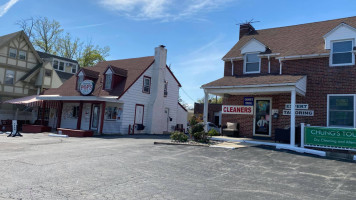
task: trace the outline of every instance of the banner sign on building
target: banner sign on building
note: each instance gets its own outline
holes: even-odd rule
[[[247,106],[231,105],[223,105],[222,108],[222,114],[248,114],[252,115],[253,113],[253,106]]]
[[[295,109],[303,110],[307,110],[309,107],[309,105],[307,104],[296,104],[295,107]],[[285,109],[291,109],[291,104],[285,104]]]
[[[254,97],[244,97],[244,105],[247,106],[253,106],[254,104]]]
[[[296,110],[295,113],[296,116],[314,116],[314,110]],[[291,110],[283,110],[283,115],[291,115]]]
[[[337,148],[347,148],[356,149],[356,129],[331,128],[323,127],[305,127],[304,135],[305,133],[304,141],[305,145],[314,146],[336,147]]]

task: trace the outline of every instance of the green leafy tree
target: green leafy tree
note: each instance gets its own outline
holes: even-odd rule
[[[90,42],[85,45],[83,50],[79,56],[78,60],[79,64],[83,67],[93,66],[96,64],[101,61],[105,61],[105,58],[110,55],[109,54],[110,48],[107,46],[102,48],[97,45],[95,46]]]
[[[57,51],[60,56],[70,59],[76,59],[79,57],[81,49],[83,44],[80,40],[79,38],[72,38],[71,34],[67,32],[65,36],[60,38],[57,47]]]

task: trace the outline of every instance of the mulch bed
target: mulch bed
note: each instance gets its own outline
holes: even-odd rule
[[[154,144],[158,144],[173,145],[183,145],[194,146],[198,146],[209,147],[211,145],[216,145],[222,143],[221,141],[215,141],[209,140],[209,142],[207,143],[202,143],[190,140],[186,142],[178,142],[174,141],[166,142],[154,142]]]

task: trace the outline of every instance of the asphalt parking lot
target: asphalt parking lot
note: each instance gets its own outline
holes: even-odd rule
[[[232,150],[217,148],[185,146],[159,145],[153,145],[153,141],[165,141],[169,138],[162,136],[151,136],[87,138],[59,138],[49,137],[44,134],[27,134],[22,137],[8,138],[3,133],[0,137],[0,199],[173,199],[314,199],[355,199],[356,193],[356,167],[355,163],[327,159],[284,152],[257,146]]]

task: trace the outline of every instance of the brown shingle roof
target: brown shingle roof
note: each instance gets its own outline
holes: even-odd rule
[[[356,28],[356,17],[347,17],[349,18],[344,18],[326,21],[310,23],[298,25],[267,29],[257,30],[257,34],[251,35],[246,35],[241,38],[234,46],[223,58],[224,59],[236,57],[242,57],[240,49],[250,40],[254,38],[269,47],[272,53],[279,53],[281,57],[287,56],[304,55],[313,54],[328,53],[328,51],[324,49],[324,41],[323,36],[340,24],[344,23],[351,26]]]
[[[238,77],[228,76],[227,76],[214,81],[203,85],[202,87],[205,88],[213,87],[230,86],[245,86],[252,85],[250,86],[259,85],[280,84],[296,83],[296,82],[304,77],[305,76],[295,75],[263,75],[259,76]]]
[[[99,63],[95,66],[92,67],[82,68],[87,76],[89,74],[98,78],[95,82],[95,88],[92,94],[94,96],[121,96],[154,62],[154,56],[148,56],[150,57],[145,57],[128,59],[108,61],[104,61]],[[109,65],[117,67],[127,71],[127,77],[123,80],[114,88],[110,91],[102,90],[103,74],[106,70]],[[82,96],[75,88],[76,84],[77,76],[73,76],[73,77],[66,81],[63,85],[56,89],[50,89],[44,92],[44,95],[49,95],[72,96]]]
[[[125,77],[127,77],[127,72],[128,74],[127,70],[113,66],[111,66],[111,68],[114,74]]]

